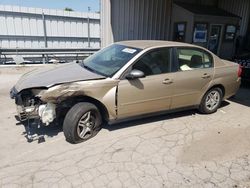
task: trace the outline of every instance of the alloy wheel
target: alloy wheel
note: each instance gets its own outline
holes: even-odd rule
[[[215,90],[213,90],[207,95],[206,100],[206,108],[211,111],[212,111],[217,108],[219,104],[221,99],[219,98],[221,97],[219,92]]]
[[[91,111],[89,111],[85,113],[80,119],[78,123],[77,129],[77,133],[80,138],[83,139],[87,139],[91,137],[93,133],[93,131],[95,124],[95,116],[93,112]]]

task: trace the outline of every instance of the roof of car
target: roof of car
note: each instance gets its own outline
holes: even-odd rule
[[[195,47],[195,45],[185,43],[169,41],[155,40],[132,40],[130,41],[123,41],[115,43],[118,44],[125,45],[130,47],[144,49],[154,47],[160,47],[164,46],[168,47],[177,46],[186,46]]]

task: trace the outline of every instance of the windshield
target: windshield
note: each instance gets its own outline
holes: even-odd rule
[[[130,60],[141,51],[141,49],[115,44],[101,50],[93,55],[84,60],[84,63],[81,64],[83,67],[95,73],[103,75],[107,77],[111,77],[112,76],[119,70]]]

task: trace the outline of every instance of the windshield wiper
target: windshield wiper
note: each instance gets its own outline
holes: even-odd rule
[[[91,68],[83,63],[82,62],[82,66],[86,69],[94,73],[107,77],[107,75],[105,75]]]
[[[88,70],[92,72],[97,73],[95,70],[89,67],[84,64],[83,63],[83,67]]]

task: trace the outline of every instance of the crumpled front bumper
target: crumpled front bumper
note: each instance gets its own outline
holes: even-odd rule
[[[38,104],[31,103],[31,105],[27,106],[24,105],[21,94],[13,87],[10,92],[10,97],[15,100],[16,105],[17,113],[19,117],[20,121],[25,121],[29,119],[41,119],[41,120],[44,124],[49,125],[56,117],[56,105],[52,103],[36,103]]]
[[[14,86],[10,91],[10,97],[11,99],[15,99],[16,108],[18,116],[20,121],[26,121],[28,119],[34,119],[39,118],[38,110],[39,109],[35,106],[24,107],[23,104],[21,96],[18,92]]]
[[[40,118],[38,112],[38,108],[35,106],[29,107],[25,107],[18,105],[16,105],[17,113],[20,120],[21,121],[25,121],[29,119],[36,119]]]

